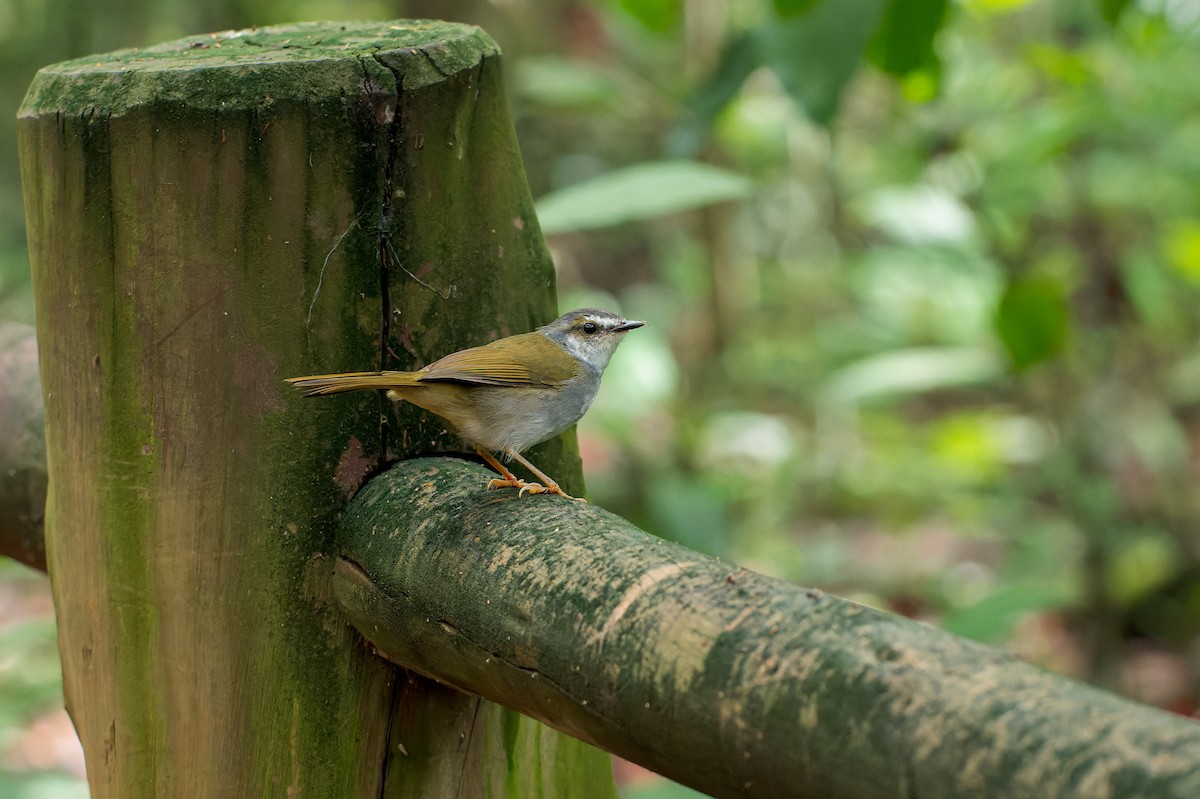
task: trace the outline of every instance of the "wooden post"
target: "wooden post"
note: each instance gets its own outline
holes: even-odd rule
[[[602,509],[540,496],[535,503],[485,491],[486,470],[453,458],[408,460],[377,476],[353,500],[341,525],[335,595],[355,624],[386,656],[444,683],[488,697],[716,797],[833,799],[1011,797],[1192,799],[1200,795],[1200,724],[1044,672],[1011,656],[915,622],[749,571],[650,536]]]
[[[495,44],[475,27],[432,22],[297,25],[208,35],[54,65],[39,72],[19,113],[20,148],[38,317],[50,479],[46,545],[57,610],[67,704],[84,746],[92,797],[608,796],[613,790],[606,756],[515,714],[407,674],[376,657],[331,602],[334,524],[347,499],[384,458],[456,446],[435,419],[406,409],[398,420],[380,399],[367,395],[305,401],[281,381],[291,375],[395,365],[414,369],[447,351],[534,326],[555,316],[553,273],[537,225],[505,102]],[[550,443],[538,457],[580,490],[572,440]]]

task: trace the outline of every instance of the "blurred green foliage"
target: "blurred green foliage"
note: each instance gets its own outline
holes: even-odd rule
[[[1129,675],[1147,650],[1177,658],[1190,676],[1177,685],[1178,710],[1194,709],[1198,670],[1187,658],[1200,630],[1200,502],[1194,493],[1198,462],[1200,211],[1197,84],[1173,78],[1200,67],[1200,16],[1168,3],[1060,3],[999,0],[828,3],[763,1],[682,7],[669,26],[616,5],[593,4],[554,57],[587,69],[577,95],[516,72],[514,100],[533,184],[543,203],[567,296],[563,303],[615,301],[653,323],[616,356],[600,402],[581,426],[595,498],[665,536],[798,581],[824,585],[1018,651],[1116,689],[1134,690]],[[683,156],[754,180],[751,197],[678,214],[690,205],[670,180],[639,185],[637,192],[597,190],[627,174],[650,174]],[[560,211],[563,196],[579,197],[569,222]],[[1047,619],[1062,629],[1048,650]]]
[[[11,115],[36,65],[62,58],[207,30],[310,18],[433,16],[482,24],[506,52],[512,104],[530,179],[558,265],[563,305],[607,303],[650,323],[624,344],[580,433],[593,499],[662,535],[762,570],[943,624],[955,632],[1012,648],[1036,661],[1190,714],[1200,680],[1200,491],[1200,81],[1200,16],[1193,4],[1151,0],[711,0],[534,0],[419,2],[248,0],[197,5],[161,0],[112,8],[66,0],[0,0],[0,94],[10,109],[0,126],[0,313],[27,320],[30,310]],[[1177,664],[1170,691],[1138,692],[1148,652]]]
[[[12,561],[0,560],[0,795],[12,799],[76,799],[87,796],[86,787],[77,775],[62,773],[59,769],[64,760],[71,760],[69,744],[65,755],[59,751],[51,735],[63,725],[46,724],[47,714],[62,706],[62,686],[53,618],[48,613],[48,599],[43,577]],[[31,724],[38,732],[30,732]]]

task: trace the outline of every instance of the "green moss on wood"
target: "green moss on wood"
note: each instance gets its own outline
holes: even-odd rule
[[[478,27],[438,21],[413,20],[389,22],[300,23],[192,36],[152,46],[77,58],[40,69],[23,103],[21,115],[35,115],[43,112],[120,114],[153,103],[219,111],[268,108],[280,103],[320,103],[340,94],[351,93],[364,77],[364,61],[375,58],[401,79],[406,91],[437,83],[477,64],[481,58],[499,53],[496,44]]]

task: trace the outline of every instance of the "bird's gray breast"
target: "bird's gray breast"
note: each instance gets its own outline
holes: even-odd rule
[[[589,408],[598,391],[600,376],[585,367],[585,373],[556,388],[494,389],[490,391],[505,393],[502,401],[479,403],[481,415],[487,415],[484,426],[491,434],[486,441],[483,436],[476,436],[478,443],[497,451],[510,447],[518,452],[562,433],[578,421]]]
[[[548,426],[554,429],[540,440],[545,440],[563,432],[573,425],[585,414],[597,394],[600,383],[600,375],[592,373],[590,369],[584,369],[584,374],[569,381],[557,390],[554,400],[545,403],[544,411]]]

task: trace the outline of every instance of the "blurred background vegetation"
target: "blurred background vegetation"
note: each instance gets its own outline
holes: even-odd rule
[[[14,133],[15,111],[36,67],[61,59],[207,31],[308,19],[434,17],[481,24],[505,49],[510,96],[531,184],[559,270],[561,307],[602,303],[651,323],[625,342],[580,433],[592,499],[663,536],[753,568],[921,619],[1180,714],[1196,715],[1200,681],[1200,82],[1200,3],[1196,0],[396,0],[98,0],[0,0],[0,305],[0,317],[32,318]],[[82,796],[61,703],[45,579],[11,563],[0,563],[0,794],[17,797]],[[627,796],[660,799],[687,792],[621,766]]]

